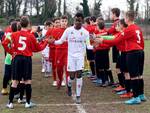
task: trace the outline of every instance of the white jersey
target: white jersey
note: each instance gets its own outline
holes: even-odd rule
[[[92,46],[90,44],[89,36],[89,32],[84,28],[82,27],[81,29],[77,30],[74,28],[74,26],[67,28],[64,32],[62,36],[59,40],[55,41],[55,43],[56,45],[61,44],[66,41],[68,42],[68,58],[83,58],[85,54],[86,49],[86,45],[89,49],[91,48],[92,50]]]

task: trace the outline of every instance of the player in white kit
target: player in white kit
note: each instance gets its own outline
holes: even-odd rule
[[[75,15],[74,26],[67,28],[61,38],[58,40],[57,41],[51,40],[51,44],[53,41],[55,45],[57,45],[61,44],[66,41],[68,42],[68,59],[67,69],[69,73],[70,77],[68,80],[68,95],[71,96],[72,96],[72,83],[75,78],[76,78],[76,103],[79,104],[81,103],[81,98],[80,98],[83,81],[82,78],[82,71],[84,68],[84,58],[86,50],[86,45],[88,49],[93,49],[93,48],[90,44],[89,36],[89,32],[84,28],[83,29],[82,25],[84,18],[82,13],[78,13]]]

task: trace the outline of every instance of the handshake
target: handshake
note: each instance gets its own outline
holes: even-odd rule
[[[108,35],[100,35],[90,34],[90,41],[91,41],[93,46],[96,47],[100,45],[98,44],[102,44],[104,40],[112,40],[116,37]]]
[[[94,47],[98,47],[99,45],[99,44],[103,43],[103,41],[104,39],[100,36],[94,34],[90,34],[90,41]]]
[[[44,41],[46,41],[50,44],[54,44],[55,40],[52,36],[47,36],[49,37],[45,36],[43,37]]]

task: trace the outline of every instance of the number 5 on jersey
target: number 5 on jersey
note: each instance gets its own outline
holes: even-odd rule
[[[25,50],[26,46],[25,40],[26,42],[26,37],[20,36],[19,39],[19,44],[23,45],[21,47],[17,47],[19,48],[17,49],[22,51]]]
[[[138,38],[137,43],[141,43],[140,31],[138,30],[136,30],[137,38]]]

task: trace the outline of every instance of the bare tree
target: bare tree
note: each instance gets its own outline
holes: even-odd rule
[[[23,14],[24,16],[27,12],[27,11],[28,5],[27,7],[28,3],[29,0],[24,0],[24,5]]]
[[[145,10],[145,19],[150,19],[150,0],[145,0],[146,5]]]
[[[61,5],[62,1],[60,0],[58,0],[58,12],[57,16],[60,17],[62,15],[61,10]]]
[[[127,0],[127,2],[129,5],[129,10],[135,11],[135,6],[136,0]]]
[[[63,14],[66,15],[67,11],[66,0],[64,0],[63,10]]]
[[[83,2],[79,4],[83,7],[83,12],[85,17],[90,16],[90,13],[88,4],[88,0],[83,0]]]
[[[94,4],[93,15],[96,15],[94,16],[98,17],[102,15],[101,12],[101,8],[102,2],[101,4],[102,0],[95,0]]]
[[[15,17],[19,16],[21,4],[22,4],[22,0],[5,0],[6,11],[7,15]]]
[[[4,12],[4,0],[0,0],[0,15],[2,16]]]
[[[46,19],[54,17],[54,15],[57,9],[56,0],[44,0],[44,4],[42,10],[42,18],[44,22]]]

